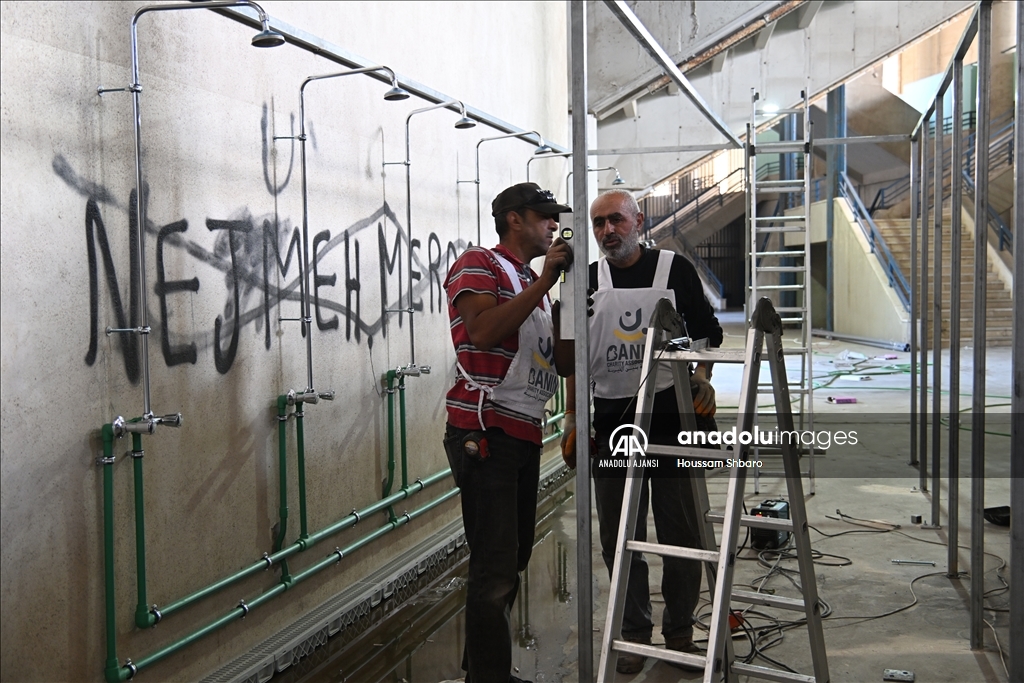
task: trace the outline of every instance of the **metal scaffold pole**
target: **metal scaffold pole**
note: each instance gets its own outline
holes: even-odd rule
[[[975,188],[974,312],[973,338],[974,342],[971,441],[971,521],[970,644],[972,649],[981,649],[984,645],[983,599],[984,595],[984,549],[985,437],[986,345],[986,318],[984,314],[987,307],[988,182],[990,127],[992,3],[983,1],[980,5],[977,39],[978,67],[978,83]]]
[[[570,4],[570,51],[572,126],[573,212],[572,223],[576,239],[571,239],[576,267],[571,270],[575,351],[576,386],[582,389],[576,393],[575,407],[578,425],[587,433],[590,422],[589,391],[588,325],[586,296],[589,256],[587,252],[588,208],[587,183],[587,98],[586,7],[583,0],[573,0]],[[593,679],[593,623],[591,537],[590,455],[588,438],[576,438],[577,459],[576,483],[578,651],[578,679],[580,683],[591,683]]]
[[[1014,263],[1014,321],[1013,325],[1011,453],[1017,453],[1019,457],[1011,458],[1011,519],[1019,520],[1016,525],[1011,525],[1010,576],[1010,604],[1016,608],[1011,608],[1009,634],[1010,642],[1024,643],[1024,573],[1024,525],[1020,522],[1024,517],[1024,458],[1019,456],[1024,450],[1024,277],[1024,245],[1022,241],[1024,229],[1024,175],[1021,171],[1019,151],[1014,160]],[[1018,4],[1016,35],[1017,70],[1016,77],[1016,101],[1014,142],[1016,150],[1024,149],[1024,107],[1021,100],[1024,95],[1024,63],[1020,58],[1024,45],[1024,14]],[[1016,681],[1024,681],[1024,650],[1014,647],[1010,653],[1009,679]]]

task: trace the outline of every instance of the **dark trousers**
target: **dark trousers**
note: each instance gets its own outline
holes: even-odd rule
[[[461,429],[446,425],[445,447],[456,483],[461,488],[461,500],[466,538],[470,548],[466,612],[466,643],[463,662],[467,683],[508,683],[511,670],[511,609],[520,585],[520,572],[526,569],[532,552],[535,532],[540,446],[507,435],[499,429],[486,430],[486,457],[467,455],[463,446],[467,438],[478,441],[484,432]]]
[[[647,473],[641,485],[641,494],[634,540],[646,541],[648,505],[652,506],[658,543],[697,548],[701,548],[695,502],[693,498],[689,473],[673,473],[672,476],[652,477]],[[665,606],[662,621],[662,632],[666,638],[692,635],[695,609],[698,603],[701,579],[701,564],[693,560],[664,557],[662,587]],[[649,583],[648,563],[642,553],[633,552],[631,558],[623,615],[622,634],[624,638],[650,638],[653,628]],[[612,473],[595,476],[594,481],[602,555],[610,576],[613,564],[625,484],[625,470],[619,469]],[[597,433],[598,458],[610,458],[609,435]]]

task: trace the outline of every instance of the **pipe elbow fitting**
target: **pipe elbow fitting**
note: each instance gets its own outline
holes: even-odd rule
[[[136,610],[135,619],[136,626],[141,629],[147,629],[153,627],[160,620],[159,613],[155,608],[150,609],[143,605],[139,605]]]

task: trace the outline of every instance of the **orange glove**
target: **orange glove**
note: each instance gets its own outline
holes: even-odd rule
[[[563,460],[570,469],[576,469],[576,420],[574,411],[566,411],[562,425],[563,433],[561,441],[561,452]]]

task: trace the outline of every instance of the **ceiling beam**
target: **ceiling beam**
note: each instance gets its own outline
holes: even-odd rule
[[[717,54],[712,61],[711,66],[712,72],[719,73],[723,70],[729,50],[724,50]]]
[[[823,0],[810,0],[800,7],[798,18],[798,29],[804,29],[808,28],[823,4]]]
[[[633,36],[670,78],[722,135],[726,137],[735,147],[740,148],[742,144],[723,119],[714,112],[652,35],[623,0],[605,0],[606,5],[629,32]]]
[[[766,47],[773,32],[777,24],[777,21],[773,21],[766,24],[757,34],[755,40],[755,48],[758,50],[762,50]]]
[[[751,12],[746,13],[733,22],[706,38],[687,55],[683,52],[673,59],[682,72],[686,73],[709,62],[720,52],[728,49],[750,38],[769,23],[776,21],[787,14],[796,10],[808,0],[786,0],[764,3]],[[647,72],[606,97],[591,102],[592,112],[601,120],[621,109],[623,101],[627,99],[635,99],[654,92],[672,83],[672,79],[665,75],[654,72]]]

